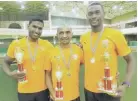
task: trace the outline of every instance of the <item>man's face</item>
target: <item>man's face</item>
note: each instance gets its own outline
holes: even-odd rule
[[[88,7],[87,15],[87,19],[88,19],[91,26],[94,27],[98,26],[102,24],[104,19],[104,12],[101,6],[99,5],[93,5]]]
[[[41,36],[43,27],[44,26],[42,22],[36,21],[32,21],[32,22],[28,27],[29,34],[30,38],[33,38],[31,39],[36,40]]]
[[[67,27],[63,28],[59,28],[57,32],[57,37],[60,43],[63,44],[69,44],[72,38],[72,30],[69,28],[65,28]]]

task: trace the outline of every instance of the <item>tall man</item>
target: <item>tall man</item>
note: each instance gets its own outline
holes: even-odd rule
[[[54,100],[56,100],[58,97],[63,99],[61,100],[63,101],[80,101],[79,92],[79,75],[80,65],[83,61],[83,53],[81,49],[81,48],[74,44],[71,44],[70,42],[72,38],[72,29],[67,27],[57,28],[57,36],[59,43],[60,44],[56,46],[55,49],[52,50],[50,56],[48,61],[47,59],[47,63],[49,63],[47,70],[46,77],[47,75],[47,85],[49,89]]]
[[[7,75],[16,79],[19,81],[18,84],[18,97],[19,101],[49,101],[49,92],[46,85],[45,72],[46,68],[45,68],[47,64],[45,62],[47,51],[54,47],[52,45],[52,44],[46,40],[39,39],[42,33],[42,30],[44,26],[44,24],[43,20],[39,19],[33,19],[29,21],[28,30],[28,36],[21,39],[17,41],[18,40],[13,41],[9,46],[7,53],[7,55],[4,60],[4,64],[3,69]],[[27,71],[25,73],[24,71],[18,72],[17,70],[13,71],[10,70],[10,65],[15,61],[17,57],[16,58],[17,49],[22,50],[23,54],[22,64],[24,69]],[[24,80],[25,77],[27,82],[21,83],[20,81]],[[19,58],[21,55],[18,57]]]
[[[87,11],[87,18],[91,26],[91,31],[86,33],[80,37],[80,42],[83,48],[85,65],[85,93],[86,101],[120,101],[120,98],[123,94],[126,88],[130,86],[130,81],[133,73],[132,60],[132,56],[130,55],[131,51],[127,44],[127,43],[123,35],[120,31],[110,28],[104,28],[103,24],[104,20],[104,10],[102,5],[98,2],[93,2],[89,4]],[[118,56],[123,56],[127,63],[126,73],[124,82],[117,89],[117,80],[115,79],[118,68],[117,69],[118,64],[117,59]]]

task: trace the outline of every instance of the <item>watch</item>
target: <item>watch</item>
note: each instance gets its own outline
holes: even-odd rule
[[[127,87],[130,87],[130,83],[126,81],[125,81],[121,84],[123,85],[127,85]]]

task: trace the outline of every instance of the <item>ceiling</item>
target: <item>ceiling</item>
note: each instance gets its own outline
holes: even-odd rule
[[[79,1],[48,1],[50,2],[44,1],[1,1],[0,4],[0,12],[6,13],[13,12],[20,12],[20,11],[32,13],[32,12],[35,13],[45,11],[49,9],[49,10],[51,13],[51,15],[58,16],[63,16],[77,18],[82,18],[82,19],[86,18],[86,16],[87,2]],[[108,19],[112,19],[116,17],[127,13],[132,12],[137,10],[137,2],[135,1],[101,1],[102,5],[103,4],[105,11],[105,18]]]

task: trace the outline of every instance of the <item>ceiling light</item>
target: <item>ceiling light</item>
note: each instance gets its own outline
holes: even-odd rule
[[[21,5],[21,8],[22,10],[26,8],[25,7],[24,5]]]
[[[20,0],[15,1],[21,3],[24,1]]]
[[[2,6],[1,8],[0,6],[0,10],[3,10]]]
[[[117,9],[117,8],[116,4],[115,7],[114,5],[112,9],[115,9],[113,10]]]
[[[46,7],[49,7],[48,3],[47,5],[46,3]]]
[[[120,10],[124,9],[122,8],[124,7],[120,7]]]
[[[73,7],[72,12],[75,13],[76,13],[76,11]]]

